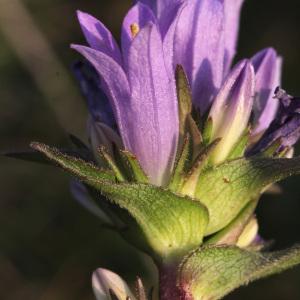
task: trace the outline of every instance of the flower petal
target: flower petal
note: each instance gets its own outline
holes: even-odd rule
[[[165,181],[169,175],[174,162],[179,132],[177,102],[175,82],[175,78],[170,78],[166,69],[165,64],[162,47],[162,41],[157,26],[153,25],[149,25],[142,29],[133,42],[129,54],[129,79],[131,87],[131,98],[132,120],[130,144],[124,144],[130,151],[137,155],[143,168],[149,176],[152,182],[156,184],[160,184]]]
[[[248,60],[243,60],[234,67],[233,71],[228,76],[213,103],[209,116],[212,120],[212,133],[213,139],[222,138],[216,149],[213,156],[213,162],[216,164],[225,160],[232,148],[241,136],[248,124],[253,103],[253,99],[255,84],[255,78],[253,66],[251,64]]]
[[[268,128],[264,133],[261,138],[253,147],[249,149],[247,154],[248,156],[256,154],[262,152],[268,148],[272,145],[276,145],[276,142],[280,142],[278,146],[274,151],[274,154],[279,154],[283,151],[290,150],[300,138],[300,98],[291,96],[281,89],[277,88],[275,92],[275,96],[279,102],[279,108],[277,112],[276,116]],[[287,157],[291,154],[290,153],[286,153]]]
[[[163,39],[163,49],[165,57],[166,67],[170,75],[170,76],[174,76],[174,73],[176,66],[177,63],[174,58],[175,45],[176,41],[175,39],[176,35],[176,31],[179,19],[184,7],[186,6],[185,2],[177,11],[177,12],[172,21]]]
[[[176,32],[175,57],[174,55],[175,63],[183,65],[191,83],[193,94],[193,100],[195,104],[203,113],[207,110],[212,99],[222,82],[223,78],[224,50],[224,5],[218,0],[192,0],[187,3],[180,16]]]
[[[164,38],[164,36],[175,17],[179,8],[180,8],[181,4],[185,2],[185,0],[139,0],[141,1],[138,1],[143,3],[149,7],[151,7],[156,16],[157,17],[162,35]]]
[[[129,129],[127,128],[128,112],[130,101],[130,90],[127,78],[121,66],[115,62],[112,58],[107,55],[106,54],[88,47],[77,45],[72,45],[72,48],[82,54],[94,67],[100,75],[102,80],[105,85],[105,91],[111,103],[121,136],[125,145],[128,144],[128,136],[131,134]]]
[[[256,76],[256,95],[254,105],[254,120],[255,128],[253,131],[253,135],[258,134],[262,132],[267,129],[274,118],[276,114],[278,107],[280,101],[273,99],[273,94],[276,87],[280,85],[281,65],[281,59],[277,55],[276,51],[272,48],[268,48],[261,51],[254,56],[251,60],[255,70]]]
[[[226,75],[231,65],[233,59],[236,53],[236,47],[239,29],[240,15],[241,10],[244,0],[224,0],[225,22],[225,49],[224,70]]]
[[[121,37],[122,45],[123,56],[126,66],[127,64],[128,52],[133,39],[135,34],[132,33],[132,25],[136,25],[138,30],[139,30],[145,27],[149,22],[154,23],[156,23],[156,18],[153,13],[150,7],[139,2],[131,8],[128,12],[124,19],[122,27],[122,33]]]
[[[78,11],[77,13],[80,25],[85,36],[87,41],[92,48],[100,51],[108,55],[114,59],[121,65],[121,56],[119,48],[115,40],[108,29],[98,20],[92,16],[84,12]]]
[[[95,296],[97,300],[112,300],[111,298],[110,291],[112,291],[118,300],[125,300],[130,299],[134,300],[136,299],[133,295],[125,281],[118,275],[106,269],[100,268],[93,273],[92,280],[92,284]]]
[[[185,2],[185,0],[160,0],[158,1],[157,2],[156,9],[156,13],[163,38],[164,37],[170,26],[172,22],[175,18],[178,12],[179,9],[180,11],[181,4]]]

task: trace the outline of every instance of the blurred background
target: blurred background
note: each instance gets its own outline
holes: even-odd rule
[[[69,177],[56,169],[31,163],[0,157],[0,299],[7,300],[86,300],[93,299],[90,281],[92,271],[99,266],[109,268],[131,281],[138,275],[149,278],[148,261],[128,245],[116,234],[102,228],[99,221],[76,203],[69,192]],[[130,4],[129,0],[0,0],[0,151],[25,149],[31,141],[40,141],[55,145],[65,145],[68,131],[85,140],[85,129],[86,107],[69,67],[79,57],[69,49],[69,43],[84,43],[75,15],[77,9],[89,12],[99,18],[119,37],[121,21]],[[284,58],[283,87],[294,95],[300,95],[300,40],[298,0],[246,0],[242,17],[238,58],[250,56],[263,47],[274,46]],[[283,191],[280,195],[268,195],[263,197],[257,212],[263,238],[275,240],[274,249],[281,249],[300,241],[300,177],[292,177],[281,184]],[[300,300],[300,266],[285,273],[250,285],[230,295],[226,299]]]

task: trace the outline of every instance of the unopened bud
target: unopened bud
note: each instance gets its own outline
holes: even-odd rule
[[[92,284],[95,295],[97,300],[112,300],[111,293],[119,300],[134,300],[136,299],[133,295],[128,286],[122,278],[116,274],[106,269],[99,268],[93,273],[92,280]]]
[[[217,164],[223,162],[229,155],[233,147],[238,141],[247,127],[253,103],[253,99],[255,84],[255,76],[253,67],[248,60],[244,60],[236,65],[225,81],[216,98],[212,106],[209,116],[212,121],[212,132],[211,139],[221,138],[221,140],[213,154],[211,159],[212,163]]]

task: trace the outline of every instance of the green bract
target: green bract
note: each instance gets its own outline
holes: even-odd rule
[[[180,268],[178,284],[184,291],[186,299],[203,300],[220,299],[231,291],[240,286],[247,284],[252,281],[273,274],[278,273],[299,263],[300,261],[300,247],[296,247],[289,250],[270,253],[262,253],[244,250],[234,246],[220,246],[216,247],[201,248],[192,253],[184,259]]]

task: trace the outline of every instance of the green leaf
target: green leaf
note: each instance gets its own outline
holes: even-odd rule
[[[114,177],[109,172],[101,170],[92,165],[81,160],[75,159],[62,154],[57,150],[41,144],[35,143],[31,145],[37,150],[41,151],[49,158],[53,160],[65,170],[76,176],[89,185],[100,191],[104,195],[113,203],[124,209],[135,219],[149,246],[154,254],[154,258],[158,261],[163,260],[168,261],[173,259],[177,259],[185,254],[192,249],[201,245],[203,237],[208,221],[208,213],[206,208],[199,202],[187,197],[182,197],[162,188],[155,186],[142,184],[117,183],[112,180]]]
[[[207,230],[206,235],[214,233],[220,230],[229,224],[234,219],[250,200],[256,199],[261,192],[270,184],[276,182],[294,174],[300,173],[300,158],[294,158],[290,159],[280,158],[253,157],[249,158],[244,158],[226,162],[218,166],[205,169],[201,174],[196,189],[195,197],[201,201],[209,210],[210,221]]]
[[[300,263],[300,248],[299,246],[282,251],[267,253],[254,252],[246,250],[233,246],[221,246],[217,247],[204,247],[192,253],[182,261],[179,273],[179,280],[178,284],[185,294],[190,296],[195,300],[215,300],[220,299],[238,287],[246,284],[257,279],[281,272]]]

